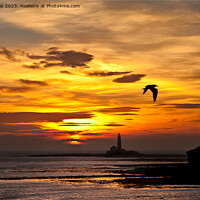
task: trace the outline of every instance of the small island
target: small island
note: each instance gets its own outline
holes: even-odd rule
[[[132,150],[128,151],[124,149],[122,149],[121,141],[121,137],[120,133],[118,133],[117,144],[117,146],[112,146],[108,152],[107,150],[105,155],[108,156],[127,156],[125,157],[130,156],[142,156],[144,155],[139,153],[139,152]]]

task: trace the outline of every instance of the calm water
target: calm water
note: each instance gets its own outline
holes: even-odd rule
[[[175,185],[171,186],[166,185],[164,186],[146,186],[142,188],[134,187],[129,187],[123,186],[115,182],[112,182],[113,179],[119,179],[122,174],[129,175],[126,174],[127,170],[133,170],[138,165],[156,164],[157,163],[164,164],[169,162],[147,161],[139,161],[136,159],[114,158],[92,157],[0,157],[0,199],[43,199],[85,199],[89,200],[106,199],[186,199],[190,200],[200,199],[200,186],[185,185],[180,187]]]

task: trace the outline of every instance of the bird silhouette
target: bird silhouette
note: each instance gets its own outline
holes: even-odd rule
[[[146,87],[142,89],[145,91],[143,93],[144,95],[149,88],[151,90],[153,94],[153,99],[155,103],[157,97],[158,91],[158,89],[154,87],[158,86],[154,84],[155,85],[149,85],[145,86]]]

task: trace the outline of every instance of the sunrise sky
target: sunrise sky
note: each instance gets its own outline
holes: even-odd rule
[[[1,9],[0,18],[0,118],[0,150],[33,150],[104,151],[116,143],[116,137],[119,132],[123,136],[123,148],[130,149],[152,151],[156,150],[165,151],[184,151],[200,145],[200,13],[200,1],[168,1],[157,0],[135,1],[131,0],[105,1],[98,0],[82,1],[59,1],[55,2],[65,4],[80,4],[80,8],[38,9]],[[157,100],[154,104],[152,94],[149,90],[144,96],[142,88],[149,84],[157,84],[159,92]],[[27,1],[41,4],[45,1],[33,1]]]

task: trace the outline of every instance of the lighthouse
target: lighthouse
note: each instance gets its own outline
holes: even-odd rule
[[[120,133],[118,133],[117,146],[117,150],[120,151],[121,151],[122,147],[121,149],[121,137]]]
[[[122,149],[121,141],[121,137],[120,133],[118,133],[117,140],[117,146],[113,146],[109,148],[111,149],[108,151],[107,150],[105,155],[108,156],[136,156],[143,155],[138,152],[133,150],[129,151],[127,151],[124,149]]]

